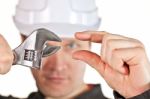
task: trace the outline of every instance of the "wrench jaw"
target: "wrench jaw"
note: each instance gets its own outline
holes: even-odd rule
[[[50,46],[46,44],[46,46],[43,50],[43,56],[41,57],[47,57],[57,52],[61,47],[59,46]]]
[[[42,57],[46,57],[55,53],[60,49],[60,46],[54,46],[46,45],[46,42],[49,41],[56,41],[61,42],[61,39],[56,35],[52,32],[45,29],[39,29],[37,30],[32,32],[29,36],[20,46],[13,50],[15,58],[14,61],[13,65],[17,65],[16,64],[25,66],[33,68],[40,69],[41,67],[41,65]]]
[[[42,52],[43,50],[43,56],[41,57],[45,57],[53,54],[57,52],[60,48],[60,46],[52,46],[45,43],[48,41],[52,41],[61,42],[62,41],[57,35],[50,31],[42,28],[40,29],[39,29],[36,31],[34,32],[37,32],[36,38],[36,42],[35,47],[38,51],[39,48],[41,51],[41,46],[45,45],[44,46]]]

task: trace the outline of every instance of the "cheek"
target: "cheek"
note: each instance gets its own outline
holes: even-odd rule
[[[75,78],[73,79],[79,81],[79,80],[83,80],[85,70],[86,66],[86,64],[80,61],[73,60],[75,61],[73,62],[72,63],[71,70],[72,68],[71,73],[72,71],[71,75]]]
[[[46,80],[43,74],[43,71],[35,70],[37,69],[32,69],[32,73],[38,87],[44,86]]]
[[[46,93],[47,89],[49,85],[47,85],[47,81],[44,76],[42,71],[32,70],[32,73],[36,82],[36,84],[39,90],[42,92]]]
[[[31,70],[35,80],[38,82],[40,82],[40,79],[41,81],[43,77],[41,77],[41,75],[40,71],[32,69],[33,70]]]

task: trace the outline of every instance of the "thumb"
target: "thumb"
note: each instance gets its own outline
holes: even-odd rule
[[[85,50],[79,50],[81,51],[77,51],[73,53],[72,57],[75,59],[83,61],[88,64],[94,68],[103,76],[103,74],[105,67],[104,69],[104,65],[103,61],[102,61],[100,56],[95,53]]]

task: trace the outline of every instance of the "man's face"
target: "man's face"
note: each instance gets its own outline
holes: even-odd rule
[[[48,57],[43,58],[42,63],[42,69],[40,70],[32,69],[32,72],[34,77],[36,81],[36,83],[39,89],[45,96],[52,97],[58,97],[56,98],[68,96],[72,94],[77,92],[84,85],[83,80],[83,79],[85,68],[86,63],[85,65],[82,61],[72,59],[72,53],[77,50],[81,50],[82,49],[87,50],[91,47],[90,46],[89,42],[85,42],[76,40],[71,38],[63,38],[61,49],[56,53]]]

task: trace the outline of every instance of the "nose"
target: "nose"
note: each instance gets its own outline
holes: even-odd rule
[[[59,50],[58,52],[52,55],[45,58],[44,57],[43,64],[42,68],[46,70],[53,71],[63,71],[67,68],[68,64],[68,61],[70,60],[67,60],[69,56],[69,55],[62,50]]]

